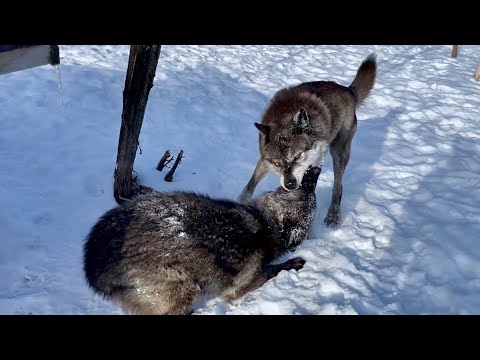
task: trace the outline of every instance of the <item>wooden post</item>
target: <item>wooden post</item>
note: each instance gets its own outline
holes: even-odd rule
[[[158,171],[162,171],[165,166],[170,162],[172,161],[173,157],[172,158],[169,150],[166,150],[164,154],[157,164],[157,169]]]
[[[114,191],[115,200],[120,204],[125,200],[135,196],[153,190],[136,184],[132,178],[133,165],[135,160],[138,142],[149,93],[152,88],[161,48],[161,45],[131,45],[128,67],[125,82],[125,86],[123,94],[123,106],[121,127],[120,131],[115,172]]]
[[[480,81],[480,64],[479,64],[476,69],[475,74],[474,72],[474,77],[476,81]]]
[[[173,175],[181,160],[183,156],[183,150],[181,150],[172,168],[166,175],[164,179],[165,181],[170,182],[173,180]]]
[[[451,57],[453,58],[457,58],[458,52],[458,46],[460,45],[453,45],[452,51],[451,53]]]

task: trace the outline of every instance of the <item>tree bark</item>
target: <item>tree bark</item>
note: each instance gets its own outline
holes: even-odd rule
[[[126,199],[130,199],[137,195],[149,190],[133,182],[132,174],[139,138],[149,94],[152,88],[161,48],[161,45],[131,45],[128,67],[125,82],[125,86],[123,94],[123,102],[122,119],[118,146],[115,172],[114,191],[115,200],[120,204]]]

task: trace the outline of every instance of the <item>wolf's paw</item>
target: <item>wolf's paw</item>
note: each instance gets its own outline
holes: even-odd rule
[[[324,220],[324,222],[327,226],[328,227],[335,227],[339,225],[341,219],[339,206],[331,206]]]
[[[306,262],[303,258],[299,257],[295,257],[297,258],[293,258],[285,262],[284,265],[285,265],[284,270],[295,270],[297,271],[303,268],[303,267]]]

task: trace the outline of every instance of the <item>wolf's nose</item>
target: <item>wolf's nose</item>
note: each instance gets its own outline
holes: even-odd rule
[[[296,187],[297,183],[295,179],[291,180],[290,180],[285,183],[285,187],[289,190],[294,190]]]

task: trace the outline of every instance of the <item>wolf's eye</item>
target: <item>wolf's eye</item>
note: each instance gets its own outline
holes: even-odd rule
[[[302,154],[303,153],[300,153],[296,156],[295,156],[294,160],[299,160]]]
[[[280,163],[278,162],[274,162],[274,164],[276,167],[280,167]]]

